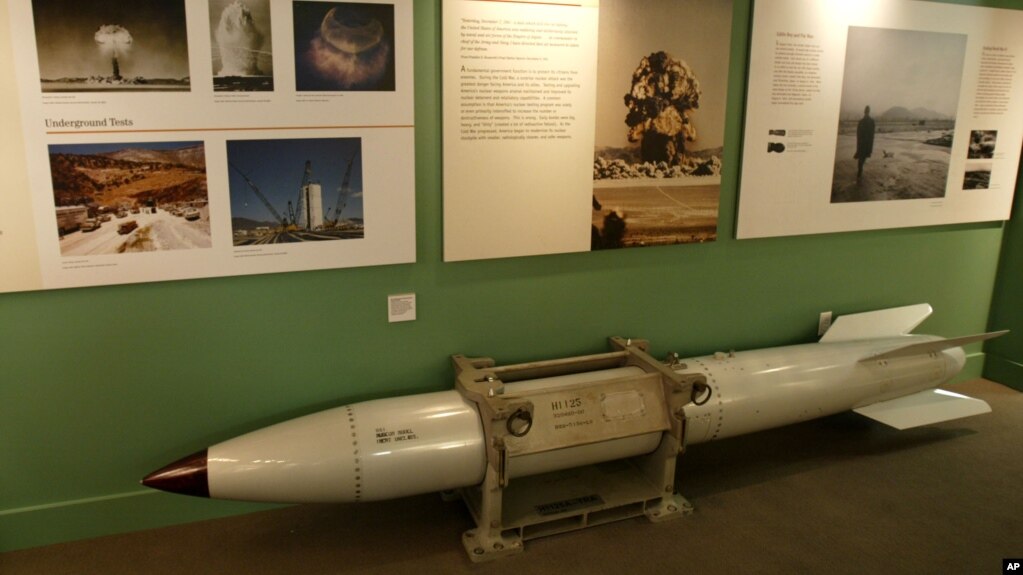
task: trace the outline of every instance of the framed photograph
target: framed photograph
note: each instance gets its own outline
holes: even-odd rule
[[[204,142],[131,142],[133,143],[69,144],[49,146],[50,167],[61,256],[76,256],[207,248],[212,245]]]
[[[209,0],[210,40],[214,90],[218,92],[259,92],[272,91],[274,87],[272,30],[271,23],[270,0]]]
[[[130,2],[111,0],[31,0],[41,88],[43,92],[122,92],[145,91],[188,91],[191,86],[185,0],[134,0]]]
[[[395,61],[394,6],[389,4],[377,4],[345,2],[293,1],[296,87],[297,91],[393,91],[395,87]],[[410,37],[402,41],[412,42]]]
[[[360,138],[303,138],[266,140],[231,140],[227,142],[231,204],[232,237],[235,246],[260,245],[364,238],[365,229]]]
[[[732,0],[688,0],[669,2],[658,0],[601,0],[598,56],[597,103],[593,175],[592,250],[715,241],[717,232],[732,14]]]

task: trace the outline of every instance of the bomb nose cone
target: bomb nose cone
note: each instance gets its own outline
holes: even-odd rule
[[[145,486],[169,492],[206,498],[210,496],[208,480],[207,461],[207,450],[203,450],[181,459],[147,475],[141,482]]]

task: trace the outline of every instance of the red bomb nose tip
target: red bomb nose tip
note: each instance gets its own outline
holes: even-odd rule
[[[147,475],[141,482],[145,486],[173,493],[210,498],[208,479],[207,462],[207,450],[203,450],[181,459]]]

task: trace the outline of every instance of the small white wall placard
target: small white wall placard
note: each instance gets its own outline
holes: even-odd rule
[[[390,323],[416,320],[416,293],[408,293],[406,294],[397,294],[388,296],[388,320]]]

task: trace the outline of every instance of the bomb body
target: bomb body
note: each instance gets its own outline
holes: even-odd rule
[[[340,502],[371,501],[477,485],[483,480],[487,464],[483,427],[477,406],[455,390],[356,403],[301,417],[230,439],[150,474],[142,482],[157,489],[215,498],[275,502]],[[685,406],[687,446],[853,410],[901,429],[990,411],[983,401],[934,390],[961,372],[966,360],[960,345],[998,335],[986,334],[950,340],[928,335],[904,335],[930,313],[930,307],[911,306],[919,317],[907,322],[905,307],[846,317],[880,321],[881,325],[857,329],[855,320],[835,325],[820,343],[712,355],[681,360],[675,368],[678,372],[702,374],[710,388],[709,401]],[[515,478],[649,453],[658,446],[662,434],[656,432],[508,458],[507,477]],[[507,384],[506,393],[514,395],[616,379],[644,372],[636,367],[622,367]],[[550,429],[565,422],[538,418],[531,429]],[[886,332],[890,337],[861,337]]]

